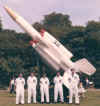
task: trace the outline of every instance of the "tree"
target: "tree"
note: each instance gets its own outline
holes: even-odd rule
[[[33,26],[37,29],[39,29],[43,28],[49,32],[50,33],[57,38],[61,38],[59,37],[63,36],[68,32],[72,25],[70,19],[69,20],[69,15],[66,15],[59,13],[54,12],[48,15],[45,15],[43,21],[42,19],[41,23],[36,22]]]
[[[40,29],[45,29],[45,28],[41,23],[37,22],[36,21],[33,25],[34,28],[38,31],[42,30]]]
[[[95,83],[96,87],[100,87],[100,83],[99,82],[100,78],[99,74],[100,76],[99,70],[100,72],[100,22],[98,21],[89,21],[87,24],[86,28],[86,32],[85,32],[87,36],[86,38],[86,42],[85,42],[87,49],[88,57],[94,65],[96,67],[97,71],[93,76]]]
[[[87,33],[92,32],[100,31],[100,21],[88,21],[88,22],[86,26],[86,32],[89,32]]]
[[[49,27],[51,26],[62,27],[60,26],[65,27],[70,27],[71,25],[71,21],[69,19],[69,15],[65,15],[60,13],[56,13],[54,12],[48,15],[45,15],[44,20],[42,21],[44,26]]]
[[[86,58],[96,67],[97,71],[90,79],[94,78],[94,79],[96,86],[96,87],[100,87],[100,82],[99,84],[100,78],[100,34],[100,22],[93,21],[89,21],[85,27],[83,26],[73,26],[69,16],[65,14],[59,13],[54,12],[50,14],[44,16],[44,18],[41,22],[37,22],[33,24],[33,28],[34,26],[39,32],[41,29],[45,29],[46,30],[62,43],[68,50],[72,52],[74,56],[72,59],[74,61],[84,57]],[[29,47],[29,42],[31,39],[32,38],[28,37],[26,33],[16,33],[15,31],[11,30],[3,30],[1,31],[0,32],[0,85],[1,83],[4,87],[4,84],[7,85],[9,81],[13,74],[14,74],[16,77],[19,72],[23,72],[25,78],[34,70],[39,78],[44,71],[42,69],[44,66],[47,71],[45,71],[50,79],[50,80],[53,78],[55,70],[52,74],[53,69],[49,67],[43,62],[41,57],[35,51],[30,45]],[[0,27],[2,30],[2,24],[0,20]]]

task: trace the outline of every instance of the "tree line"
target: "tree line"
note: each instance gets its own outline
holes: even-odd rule
[[[53,13],[46,15],[45,15],[43,20],[40,21],[42,22],[36,22],[31,26],[35,27],[39,32],[41,29],[45,29],[46,30],[62,43],[64,46],[74,54],[74,56],[71,60],[75,61],[81,58],[86,58],[95,66],[97,70],[95,74],[89,77],[89,79],[94,81],[95,83],[95,87],[96,87],[100,88],[100,82],[99,84],[100,78],[100,33],[100,21],[93,21],[95,20],[89,21],[87,22],[86,26],[73,26],[69,15],[60,13],[53,12]],[[54,70],[47,66],[41,58],[36,52],[29,44],[29,41],[32,39],[25,33],[17,33],[16,31],[7,29],[3,29],[2,20],[1,18],[0,21],[0,85],[4,87],[8,85],[9,83],[9,81],[13,76],[16,77],[20,71],[21,72],[23,73],[25,78],[27,78],[28,74],[34,70],[39,77],[37,78],[40,78],[41,74],[45,72],[46,72],[49,78],[51,78],[54,76],[55,72]],[[87,76],[83,74],[83,77]]]

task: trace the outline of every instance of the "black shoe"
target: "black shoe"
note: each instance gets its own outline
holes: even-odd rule
[[[75,103],[75,105],[80,105],[80,103]]]
[[[44,102],[41,102],[41,104],[44,104]]]

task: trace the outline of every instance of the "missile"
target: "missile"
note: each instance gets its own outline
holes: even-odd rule
[[[26,32],[35,40],[37,39],[35,38],[41,35],[37,32],[37,31],[33,29],[33,27],[20,16],[15,12],[6,6],[4,7],[6,11],[17,24],[24,30],[26,31],[24,32]],[[35,36],[35,34],[36,34],[36,35]]]
[[[42,29],[41,32],[39,32],[24,19],[11,9],[6,6],[4,7],[6,11],[13,20],[27,33],[28,33],[29,36],[33,39],[30,43],[32,46],[37,52],[46,62],[49,65],[53,68],[58,71],[61,69],[62,69],[66,72],[69,68],[75,68],[75,69],[80,71],[88,75],[92,75],[96,70],[94,66],[89,62],[88,61],[87,59],[82,59],[75,62],[72,62],[71,58],[73,57],[73,54],[59,42],[59,41],[46,31]],[[65,74],[64,77],[65,81],[66,79],[66,75],[68,74]]]
[[[26,32],[27,32],[30,37],[32,37],[33,41],[34,39],[33,45],[31,41],[32,46],[39,54],[42,58],[46,60],[46,62],[52,66],[55,70],[59,70],[60,69],[59,64],[60,64],[60,60],[57,59],[56,56],[52,55],[52,53],[50,53],[51,51],[50,47],[48,51],[46,46],[47,45],[47,46],[51,44],[48,44],[49,41],[47,37],[44,38],[46,39],[43,39],[39,32],[34,29],[27,21],[24,20],[26,19],[24,19],[11,9],[6,6],[4,7],[6,11],[17,24]],[[43,44],[41,44],[42,40],[44,44],[46,44],[46,45],[43,46]],[[38,41],[40,42],[36,44],[36,41]],[[46,43],[44,42],[46,41]]]
[[[46,61],[46,63],[50,64],[50,66],[54,68],[56,70],[60,70],[59,64],[58,60],[59,62],[59,60],[53,57],[52,59],[52,55],[49,55],[47,50],[47,52],[42,49],[42,45],[37,45],[39,46],[37,47],[35,46],[37,46],[34,42],[33,44],[33,41],[30,41],[30,45],[31,44],[33,48],[35,48],[36,52]]]

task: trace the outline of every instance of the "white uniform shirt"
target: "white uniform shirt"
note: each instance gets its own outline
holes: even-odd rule
[[[24,89],[25,81],[25,79],[23,78],[18,77],[15,81],[16,89]]]
[[[87,85],[89,82],[89,80],[87,78],[86,81]]]
[[[63,82],[63,80],[62,76],[57,77],[57,75],[54,79],[54,81],[55,85],[60,86],[62,86]]]
[[[72,77],[72,73],[68,79],[69,82],[71,87],[77,86],[78,88],[79,80],[80,82],[79,75],[75,73],[74,74]]]
[[[34,75],[33,77],[29,76],[27,80],[27,83],[28,87],[36,87],[37,83],[37,79]]]
[[[47,77],[43,78],[43,76],[40,80],[40,87],[48,87],[49,85],[49,79]]]
[[[15,81],[13,80],[11,80],[11,85],[14,85],[15,83]]]

